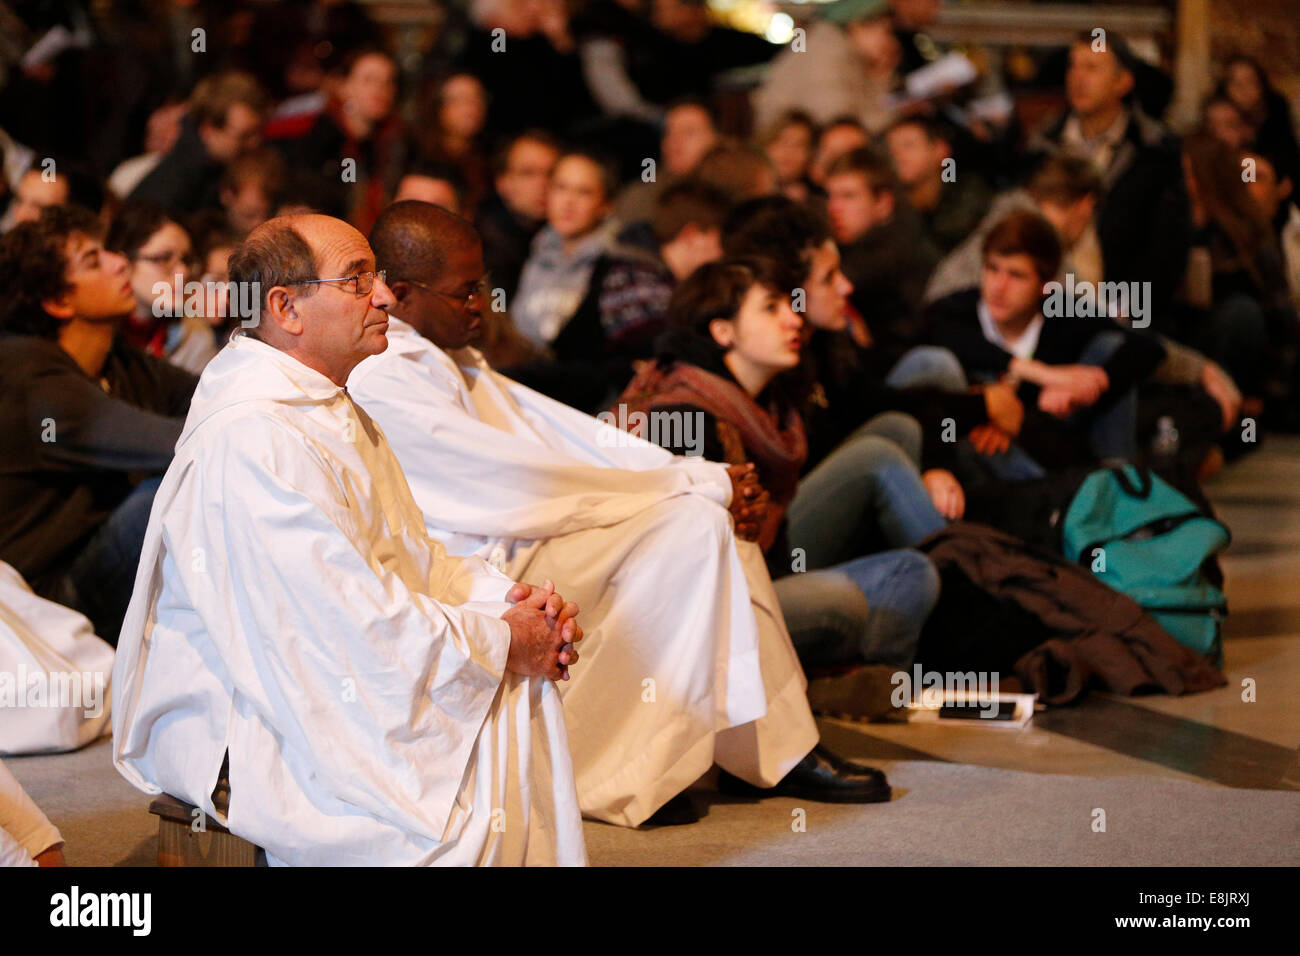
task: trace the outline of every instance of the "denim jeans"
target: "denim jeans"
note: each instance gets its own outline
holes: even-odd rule
[[[808,570],[825,568],[874,551],[912,546],[947,524],[934,506],[912,458],[896,442],[876,432],[900,434],[910,430],[915,436],[916,452],[919,456],[919,426],[907,415],[888,413],[876,417],[848,438],[802,479],[787,513],[789,546],[803,549]]]
[[[939,576],[928,557],[917,551],[903,548],[866,556],[829,568],[792,574],[773,582],[795,649],[805,666],[831,665],[856,661],[907,668],[913,661],[922,627],[939,596]]]
[[[57,586],[55,592],[55,601],[81,613],[90,619],[98,636],[115,646],[132,593],[153,501],[162,479],[157,477],[140,482],[92,536]]]
[[[967,390],[966,377],[960,362],[950,350],[939,346],[916,346],[904,353],[884,379],[884,384],[892,388],[927,387],[957,392]]]

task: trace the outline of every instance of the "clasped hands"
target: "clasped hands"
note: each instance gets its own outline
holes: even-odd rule
[[[505,598],[514,605],[501,618],[510,626],[511,640],[506,665],[508,671],[524,676],[540,676],[555,680],[569,680],[568,667],[580,660],[575,646],[585,635],[576,620],[579,609],[576,603],[564,601],[552,582],[547,581],[540,587],[520,582],[512,585]]]
[[[752,462],[736,465],[728,465],[726,469],[732,484],[732,497],[728,510],[733,516],[736,536],[747,541],[755,541],[759,538],[771,496],[759,483],[755,466]]]

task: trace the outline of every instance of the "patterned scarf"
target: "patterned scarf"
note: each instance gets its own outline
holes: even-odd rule
[[[638,411],[645,413],[663,406],[688,405],[702,409],[718,418],[718,434],[729,465],[754,461],[761,484],[772,497],[758,543],[765,553],[774,543],[786,511],[797,489],[800,471],[807,456],[807,443],[803,423],[796,407],[773,398],[764,409],[736,383],[690,363],[676,361],[666,366],[660,362],[649,362],[634,378],[618,401],[628,409],[618,420],[627,421]],[[629,421],[627,430],[637,433],[642,430]]]

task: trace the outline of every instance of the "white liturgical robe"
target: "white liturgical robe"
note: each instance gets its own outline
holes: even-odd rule
[[[92,623],[81,614],[36,595],[16,569],[0,561],[0,756],[74,750],[96,739],[108,729],[114,648],[94,634]]]
[[[115,671],[114,758],[119,771],[142,791],[168,793],[202,808],[282,865],[584,863],[585,852],[559,695],[551,682],[504,672],[510,638],[504,598],[512,582],[479,560],[452,557],[425,533],[422,518],[383,434],[340,386],[259,340],[238,336],[204,369],[174,458],[154,502],[132,600],[119,641]],[[228,816],[217,815],[211,795],[227,752],[230,788]]]
[[[716,764],[757,785],[772,786],[817,743],[817,732],[806,699],[806,685],[758,546],[735,539],[729,513],[730,481],[722,464],[677,456],[528,389],[493,371],[472,347],[449,356],[398,319],[390,318],[388,350],[363,361],[349,378],[349,391],[388,435],[431,531],[453,554],[481,556],[513,576],[552,580],[563,597],[577,602],[586,636],[569,682],[560,685],[582,812],[593,818],[634,827]]]

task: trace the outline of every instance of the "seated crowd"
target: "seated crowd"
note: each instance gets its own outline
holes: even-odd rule
[[[278,863],[583,863],[581,816],[630,827],[698,820],[688,789],[716,766],[725,791],[846,802],[890,800],[885,775],[820,745],[815,711],[870,719],[888,711],[889,674],[917,663],[927,619],[947,596],[925,542],[967,516],[973,498],[1078,469],[1157,465],[1200,480],[1253,447],[1257,428],[1296,428],[1300,284],[1300,154],[1286,106],[1254,60],[1232,58],[1199,126],[1180,138],[1151,114],[1150,71],[1117,35],[1069,47],[1061,114],[1036,130],[974,112],[959,91],[913,101],[896,94],[927,60],[917,42],[929,3],[839,0],[809,29],[807,58],[713,23],[699,0],[657,0],[648,16],[600,1],[571,16],[561,3],[508,0],[477,11],[459,50],[407,77],[365,18],[302,26],[301,38],[339,41],[327,60],[292,44],[253,63],[237,57],[158,96],[140,155],[73,153],[27,112],[0,110],[8,199],[0,234],[0,570],[16,572],[23,605],[75,610],[116,650],[113,760],[130,782],[210,811]],[[720,76],[773,60],[749,97],[752,137],[717,109]],[[28,823],[30,857],[47,856],[58,832]]]

